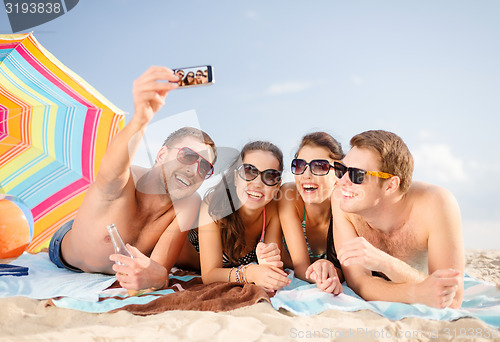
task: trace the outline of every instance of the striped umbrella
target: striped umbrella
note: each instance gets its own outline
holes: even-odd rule
[[[60,62],[37,42],[34,36],[30,34],[0,35],[0,191],[20,198],[31,210],[35,222],[33,239],[27,250],[31,252],[37,252],[47,246],[53,233],[63,224],[75,216],[90,183],[94,181],[103,155],[112,138],[124,125],[124,113],[113,105],[86,82]]]

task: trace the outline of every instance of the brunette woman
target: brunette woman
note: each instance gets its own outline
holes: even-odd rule
[[[331,206],[331,199],[337,179],[333,170],[333,162],[342,160],[344,156],[341,146],[332,136],[324,132],[314,132],[303,137],[298,150],[291,164],[291,170],[295,177],[295,183],[284,184],[281,189],[279,205],[279,214],[284,237],[285,249],[283,259],[292,262],[294,270],[296,276],[304,280],[308,279],[317,283],[318,287],[325,291],[337,294],[342,291],[341,283],[343,279],[340,264],[337,259],[333,239],[333,220]],[[311,267],[309,266],[317,260],[327,259],[332,261],[328,263],[320,262]]]
[[[268,291],[277,290],[290,283],[286,273],[282,269],[282,264],[278,245],[281,239],[281,229],[275,196],[279,190],[283,165],[282,151],[270,142],[257,141],[246,144],[242,150],[239,157],[226,172],[219,183],[206,196],[200,208],[199,229],[190,231],[188,238],[195,248],[199,247],[202,279],[205,284],[221,281],[247,283],[254,283]]]

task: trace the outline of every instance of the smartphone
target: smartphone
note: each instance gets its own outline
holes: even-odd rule
[[[179,87],[185,88],[198,86],[209,85],[215,83],[214,77],[213,70],[212,66],[208,65],[202,65],[200,66],[187,67],[181,68],[177,68],[173,69],[174,73],[181,79],[179,82]]]

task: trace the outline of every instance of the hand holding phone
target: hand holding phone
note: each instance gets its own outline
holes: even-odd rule
[[[180,80],[179,85],[180,88],[184,88],[198,86],[213,84],[215,82],[213,72],[212,66],[208,65],[201,65],[203,66],[186,67],[173,69],[174,74],[178,76]]]

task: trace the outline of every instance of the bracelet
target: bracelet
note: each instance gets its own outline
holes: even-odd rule
[[[246,283],[248,283],[248,280],[246,276],[246,272],[247,268],[248,268],[253,264],[248,264],[243,267],[244,281]]]
[[[236,276],[236,282],[241,283],[243,283],[243,278],[244,276],[242,271],[243,265],[241,265],[236,268],[235,278]]]
[[[234,268],[234,267],[230,269],[228,277],[228,282],[231,282],[230,277],[231,279],[231,274]]]

